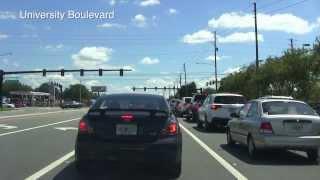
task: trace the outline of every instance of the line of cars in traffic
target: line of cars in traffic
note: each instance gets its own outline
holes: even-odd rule
[[[197,123],[197,128],[202,128],[207,131],[214,129],[226,129],[226,134],[227,144],[231,146],[237,143],[247,146],[249,157],[255,158],[258,152],[265,149],[276,149],[297,150],[306,152],[308,159],[314,162],[318,163],[319,157],[320,135],[320,118],[317,112],[306,103],[302,101],[296,100],[291,97],[281,96],[266,96],[253,100],[247,101],[243,95],[226,93],[213,94],[208,96],[197,104],[193,111],[186,109],[181,112],[179,108],[175,109],[177,116],[184,117],[188,120],[190,119],[188,112],[192,112],[192,120]],[[187,101],[183,101],[174,107],[185,107],[192,110],[193,104],[185,105]]]
[[[190,98],[176,99],[166,100],[163,96],[147,94],[125,93],[121,94],[109,94],[98,98],[78,123],[78,132],[75,145],[75,166],[80,173],[86,172],[86,167],[94,166],[93,161],[134,163],[142,163],[150,167],[161,168],[160,172],[165,172],[169,177],[176,178],[181,175],[182,135],[177,116],[182,116],[196,121],[198,127],[208,131],[214,128],[226,128],[226,139],[229,146],[239,143],[247,146],[249,156],[254,159],[259,151],[265,149],[289,149],[305,151],[312,162],[318,163],[318,154],[320,134],[320,116],[307,104],[289,97],[271,96],[248,101],[245,97],[239,94],[222,93],[207,95],[197,94]]]

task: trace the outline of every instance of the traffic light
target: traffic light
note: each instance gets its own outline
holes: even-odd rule
[[[200,92],[202,95],[203,91],[203,88],[200,88]]]
[[[158,87],[155,87],[155,91],[159,90],[158,89]]]
[[[206,82],[206,86],[210,85],[208,84],[210,83]]]
[[[176,89],[174,85],[173,90],[175,90]]]
[[[144,87],[144,91],[146,91],[146,87]]]
[[[103,70],[101,69],[97,70],[99,71],[99,76],[102,76],[103,74]]]
[[[61,69],[61,76],[64,76],[65,70],[63,69]]]
[[[209,84],[211,87],[212,84],[210,80]]]
[[[166,87],[164,87],[165,92],[166,91]]]
[[[214,85],[216,83],[213,81],[211,81],[212,85]]]
[[[136,89],[135,87],[132,88],[134,92]]]
[[[120,69],[120,76],[123,76],[123,69]]]
[[[80,69],[80,76],[84,76],[84,69]]]
[[[44,68],[42,73],[44,78],[46,75],[46,69],[45,70]]]

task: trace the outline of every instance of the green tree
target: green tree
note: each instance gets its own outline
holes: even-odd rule
[[[197,88],[195,82],[191,82],[191,83],[181,86],[181,87],[178,91],[176,96],[184,97],[188,97],[193,95],[193,94],[197,92]]]
[[[31,91],[33,90],[32,87],[29,86],[21,83],[19,80],[6,80],[3,84],[3,93],[6,97],[7,96],[9,95],[11,91]]]
[[[70,87],[65,89],[63,93],[63,96],[65,100],[73,100],[80,101],[80,88],[81,90],[81,97],[82,101],[87,101],[91,99],[92,95],[86,87],[86,86],[80,84],[76,84],[74,85],[70,85]]]

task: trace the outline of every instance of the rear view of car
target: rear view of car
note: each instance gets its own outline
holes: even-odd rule
[[[200,127],[204,126],[204,128],[208,130],[212,127],[225,127],[230,119],[231,119],[231,114],[238,111],[241,107],[245,104],[246,100],[244,96],[237,94],[232,94],[223,93],[219,94],[215,94],[208,96],[203,104],[200,108],[199,110],[199,114],[198,127]]]
[[[198,119],[198,113],[199,109],[203,103],[207,96],[203,94],[195,94],[192,98],[190,107],[189,108],[189,115],[192,117],[189,117],[193,119],[191,120],[196,122]]]
[[[182,138],[178,122],[174,115],[170,112],[169,106],[164,97],[155,95],[141,94],[115,94],[113,95],[107,95],[98,99],[94,105],[79,123],[79,129],[75,147],[76,155],[76,165],[79,170],[83,169],[91,161],[95,160],[127,162],[144,163],[155,165],[158,167],[163,167],[170,177],[178,177],[181,172],[181,162]]]
[[[254,157],[257,151],[263,149],[284,149],[301,150],[306,152],[310,160],[317,161],[318,157],[318,149],[320,145],[320,118],[316,112],[307,104],[301,101],[290,99],[270,99],[262,98],[248,102],[238,114],[232,114],[235,118],[229,122],[227,132],[227,138],[228,144],[232,145],[235,142],[247,145],[250,157]]]

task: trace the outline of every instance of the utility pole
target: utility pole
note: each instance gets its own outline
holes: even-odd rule
[[[217,50],[218,50],[217,46],[216,31],[214,31],[214,58],[215,74],[215,88],[217,93],[218,89],[218,85],[217,70]]]
[[[186,63],[183,64],[184,72],[184,81],[185,87],[187,85],[187,81],[186,68]]]
[[[294,39],[292,38],[288,39],[290,40],[290,47],[292,54],[294,51],[294,44],[293,43]]]
[[[179,85],[181,89],[182,83],[182,74],[180,72],[179,76],[180,75]]]
[[[259,54],[258,39],[258,34],[257,19],[257,15],[256,2],[253,3],[254,7],[254,14],[255,30],[255,41],[256,57],[256,75],[258,75],[259,61]],[[257,88],[257,97],[261,96],[260,95],[260,91],[259,93],[260,90],[258,82],[256,82]]]

